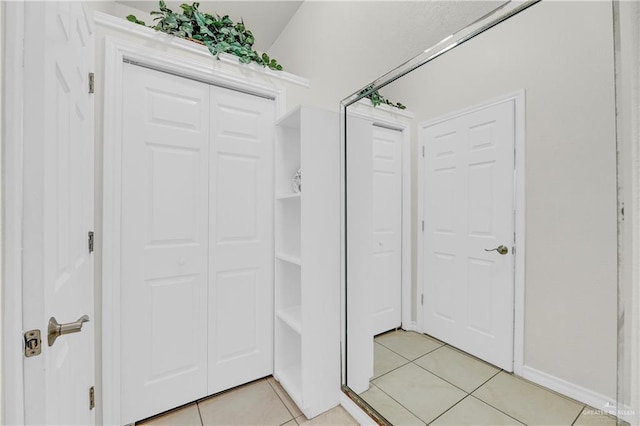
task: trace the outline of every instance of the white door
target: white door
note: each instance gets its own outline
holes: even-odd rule
[[[399,327],[401,323],[402,243],[402,132],[374,125],[372,146],[373,154],[373,238],[372,281],[373,309],[373,329],[374,335]]]
[[[93,230],[93,95],[89,94],[89,72],[93,70],[93,31],[91,21],[81,2],[25,2],[24,79],[25,91],[24,106],[24,189],[23,314],[25,330],[38,329],[42,331],[42,355],[24,359],[25,407],[25,424],[85,425],[94,423],[94,411],[90,406],[89,394],[94,382],[93,258],[88,246],[88,232]],[[86,315],[89,322],[69,327],[82,331],[60,336],[50,345],[47,338],[48,325],[52,316],[60,323],[73,323]]]
[[[211,111],[209,193],[210,247],[209,266],[209,390],[210,394],[271,374],[273,369],[273,132],[275,116],[274,101],[219,87],[211,87]]]
[[[420,127],[420,143],[425,147],[423,192],[424,207],[424,332],[504,369],[512,372],[513,362],[514,257],[512,252],[514,240],[514,101],[507,101]],[[509,252],[502,254],[494,249],[503,245]]]
[[[207,395],[207,360],[208,206],[209,105],[210,87],[206,84],[130,64],[123,64],[123,107],[121,251],[121,422],[128,424],[192,401]]]

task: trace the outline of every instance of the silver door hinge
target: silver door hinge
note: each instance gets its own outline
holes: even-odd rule
[[[90,72],[88,76],[89,88],[89,94],[93,94],[95,90],[95,74],[92,72]]]
[[[421,223],[422,232],[424,232],[424,219]]]
[[[88,247],[89,253],[92,253],[94,250],[94,233],[93,231],[89,231],[88,234]]]
[[[422,156],[424,159],[425,155],[425,145],[423,145],[422,148]]]
[[[40,330],[34,329],[24,333],[24,342],[25,344],[24,349],[24,353],[25,357],[31,357],[36,356],[41,354],[41,335]]]
[[[91,386],[89,390],[89,409],[91,410],[95,408],[95,393],[94,386]]]
[[[424,305],[424,294],[421,294],[421,305]]]

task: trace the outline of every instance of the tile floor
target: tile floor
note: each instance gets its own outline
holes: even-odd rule
[[[371,388],[359,395],[394,425],[517,425],[571,425],[580,426],[593,425],[612,426],[616,424],[614,418],[597,414],[595,409],[514,376],[428,336],[413,332],[398,330],[375,337],[374,350],[374,376],[371,381]]]
[[[348,426],[358,424],[340,405],[308,421],[295,404],[276,380],[272,376],[193,403],[172,411],[138,423],[135,425],[156,426],[162,425],[173,426],[242,425],[252,426],[256,425],[293,426],[299,425],[318,426]]]

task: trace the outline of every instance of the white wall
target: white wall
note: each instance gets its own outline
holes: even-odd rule
[[[388,95],[408,106],[416,115],[416,123],[475,105],[522,89],[526,89],[526,189],[525,342],[524,361],[526,366],[583,388],[604,398],[615,399],[616,379],[616,293],[617,269],[615,113],[612,20],[611,4],[606,2],[552,3],[538,4],[450,52],[386,88]],[[414,174],[412,187],[417,189],[417,178]]]
[[[450,34],[461,29],[504,2],[500,1],[467,2],[463,1],[305,1],[300,7],[269,51],[289,71],[310,79],[312,87],[307,91],[295,90],[289,94],[291,104],[301,103],[314,105],[336,111],[341,100],[402,63],[410,59]]]

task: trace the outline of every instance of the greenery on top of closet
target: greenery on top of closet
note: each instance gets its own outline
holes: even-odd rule
[[[359,92],[359,95],[365,95],[364,98],[369,99],[372,103],[374,107],[376,107],[382,104],[388,105],[402,110],[406,109],[406,106],[398,102],[396,103],[390,101],[381,95],[378,90],[373,91],[373,84],[364,89]]]
[[[157,15],[154,19],[156,24],[148,27],[182,38],[189,39],[205,45],[218,60],[221,53],[227,53],[237,56],[242,63],[249,63],[254,62],[274,70],[282,70],[283,68],[275,59],[271,58],[265,53],[260,54],[252,48],[255,39],[251,31],[245,28],[244,22],[234,23],[227,14],[221,17],[198,11],[199,3],[195,2],[191,5],[181,4],[182,13],[177,13],[168,8],[164,0],[159,0],[159,11],[152,11],[150,15]],[[129,15],[126,19],[131,22],[146,26],[145,22],[137,19],[135,15]]]

